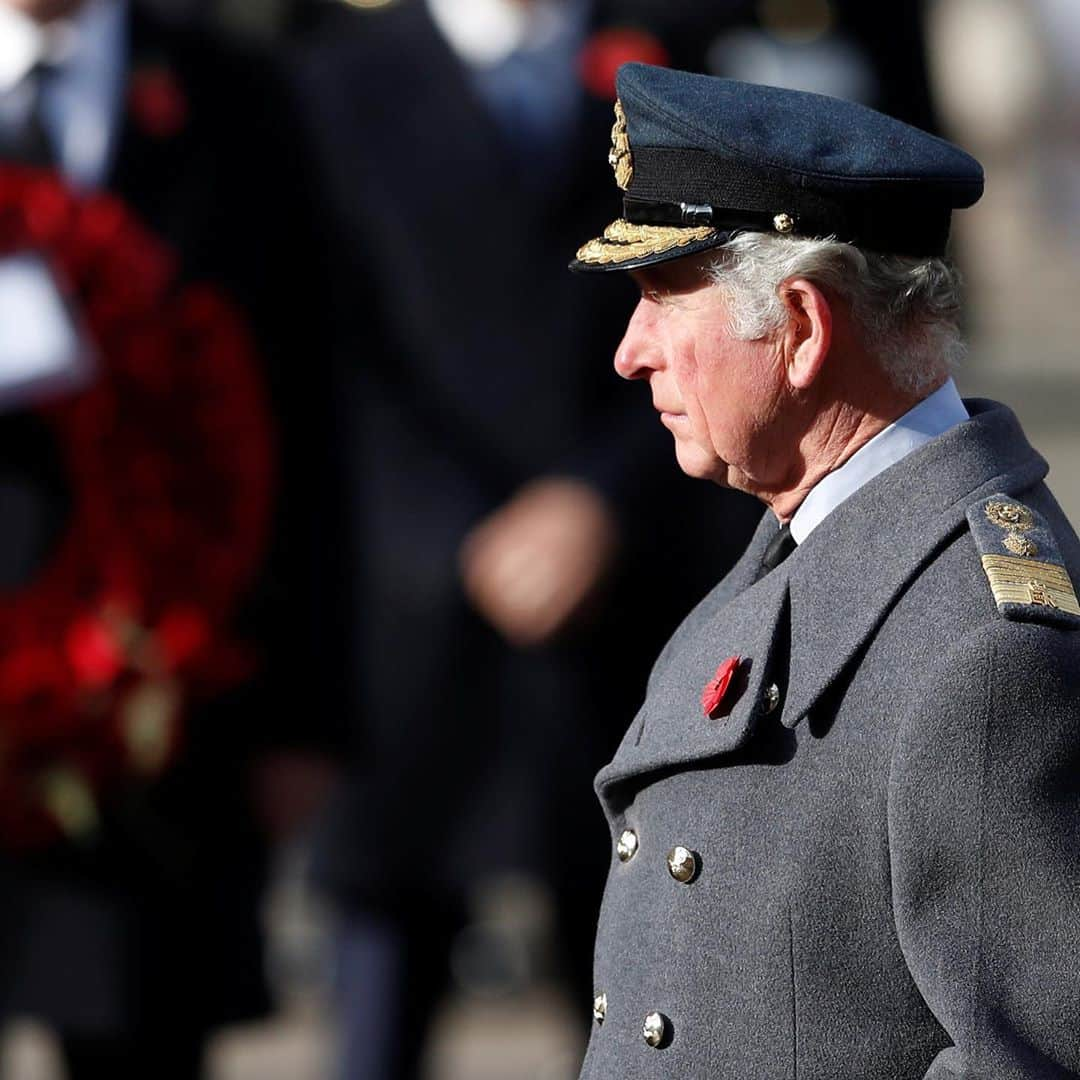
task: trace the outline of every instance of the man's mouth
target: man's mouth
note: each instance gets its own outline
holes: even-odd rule
[[[658,407],[660,418],[662,423],[669,426],[674,424],[678,424],[686,420],[686,414],[679,412],[672,412]]]

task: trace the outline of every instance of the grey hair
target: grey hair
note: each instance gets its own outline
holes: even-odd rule
[[[742,340],[756,340],[775,334],[786,324],[788,313],[779,291],[783,282],[801,276],[846,301],[868,352],[876,358],[894,385],[907,392],[920,393],[957,367],[967,351],[959,327],[962,281],[958,269],[945,259],[879,255],[833,239],[800,239],[750,232],[737,235],[717,250],[709,269],[710,278],[727,294],[731,309],[731,332]]]

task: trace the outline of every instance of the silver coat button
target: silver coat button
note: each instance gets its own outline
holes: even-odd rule
[[[676,846],[668,853],[667,864],[671,877],[678,882],[685,884],[689,883],[696,877],[698,870],[698,861],[695,853],[683,846]]]
[[[652,1012],[645,1017],[642,1030],[644,1040],[650,1047],[657,1048],[664,1043],[667,1033],[667,1023],[664,1017],[658,1012]]]
[[[781,692],[779,686],[775,683],[771,683],[765,690],[763,696],[763,709],[765,716],[774,712],[780,703],[781,699]]]
[[[593,1007],[593,1019],[598,1025],[602,1025],[606,1019],[607,1005],[607,1000],[606,993],[600,993],[594,998]]]
[[[621,835],[617,843],[617,853],[620,860],[625,863],[631,860],[637,853],[639,846],[639,841],[637,835],[633,830],[627,829]]]

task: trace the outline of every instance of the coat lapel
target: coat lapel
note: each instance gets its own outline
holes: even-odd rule
[[[1049,470],[1044,460],[1031,448],[1011,410],[991,402],[968,401],[972,419],[922,447],[892,469],[885,471],[837,508],[789,559],[792,630],[789,686],[781,721],[792,728],[811,712],[884,619],[907,584],[966,523],[966,507],[983,493],[1022,491],[1043,478]]]
[[[683,624],[657,664],[645,702],[613,760],[597,777],[598,790],[632,776],[733,752],[747,741],[761,712],[761,705],[781,627],[785,627],[789,579],[783,566],[752,585],[765,546],[777,527],[776,519],[766,514],[742,559],[723,582]],[[701,693],[722,661],[735,654],[744,660],[716,718],[704,715]]]
[[[152,192],[160,200],[160,193],[171,189],[190,163],[193,144],[190,127],[185,116],[188,89],[180,73],[168,39],[154,20],[139,4],[131,9],[129,29],[129,61],[127,78],[122,98],[117,139],[109,184],[110,188],[139,203],[143,193]],[[169,112],[177,116],[175,121],[167,122]]]
[[[794,728],[820,701],[882,621],[905,586],[951,537],[966,526],[966,509],[974,499],[997,492],[1017,494],[1046,476],[1047,463],[1031,448],[1011,411],[992,402],[968,401],[972,419],[931,442],[873,480],[834,511],[790,558],[760,581],[754,582],[762,553],[777,525],[767,512],[745,555],[715,592],[684,623],[657,664],[646,702],[611,763],[596,778],[599,793],[628,778],[732,753],[746,743],[763,713],[764,691],[789,617],[791,650],[781,721]],[[750,660],[744,683],[728,717],[713,720],[702,715],[700,691],[720,661],[735,653]]]

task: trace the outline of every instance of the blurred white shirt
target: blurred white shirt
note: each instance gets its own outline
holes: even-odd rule
[[[438,29],[461,59],[471,66],[492,66],[498,64],[520,49],[541,50],[560,36],[567,21],[569,5],[559,0],[534,0],[527,4],[506,0],[427,0],[428,10]]]
[[[7,5],[0,4],[0,123],[20,123],[33,105],[34,87],[28,78],[39,63],[50,69],[41,86],[40,116],[60,169],[74,185],[90,189],[102,185],[112,162],[120,127],[128,56],[126,0],[90,0],[72,17],[42,26]]]
[[[478,95],[494,118],[525,187],[541,194],[559,182],[569,167],[583,103],[582,85],[577,70],[577,59],[587,35],[591,0],[449,0],[426,0],[434,25],[466,68]]]
[[[78,189],[96,189],[105,183],[112,163],[122,118],[128,59],[126,0],[89,0],[73,17],[42,25],[0,2],[0,125],[11,125],[13,131],[26,122],[35,107],[58,170]],[[65,395],[90,382],[96,368],[92,345],[65,301],[48,262],[32,252],[0,259],[0,412],[26,407]],[[35,77],[38,66],[47,69]]]

